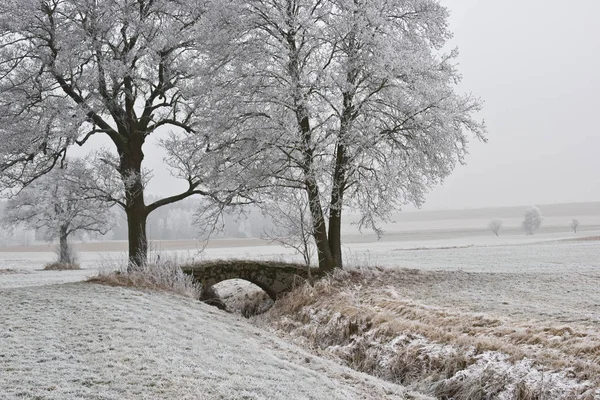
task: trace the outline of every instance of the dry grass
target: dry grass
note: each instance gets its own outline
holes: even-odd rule
[[[117,267],[105,265],[97,276],[88,279],[89,282],[114,286],[122,286],[168,292],[195,299],[200,299],[202,296],[202,289],[199,283],[195,282],[192,277],[183,273],[177,263],[172,261],[165,261],[149,265],[132,271],[127,271],[126,267]]]
[[[600,236],[588,236],[586,237],[575,238],[567,239],[563,239],[563,241],[600,241]]]
[[[508,319],[425,305],[400,296],[396,289],[410,283],[433,279],[436,275],[412,270],[389,271],[388,270],[339,271],[311,285],[304,285],[277,303],[273,308],[257,321],[281,332],[286,333],[318,352],[339,358],[352,367],[426,392],[440,398],[467,399],[496,398],[501,395],[511,399],[559,398],[590,399],[600,395],[600,335],[597,330],[587,330],[576,327],[539,325],[535,327],[522,325]]]
[[[0,269],[0,275],[7,275],[22,274],[26,274],[30,272],[23,270],[18,270],[10,268],[3,268],[5,269]]]
[[[50,271],[54,271],[73,270],[80,270],[81,268],[79,264],[75,263],[67,263],[53,262],[55,263],[51,263],[44,266],[43,270]]]
[[[265,313],[272,307],[274,303],[272,299],[263,291],[258,291],[245,296],[245,300],[240,310],[241,315],[247,318],[254,317]]]
[[[408,248],[402,249],[404,248],[393,249],[393,251],[417,251],[438,250],[447,250],[464,249],[473,247],[473,245],[466,245],[464,246],[455,246],[433,247],[422,247]]]

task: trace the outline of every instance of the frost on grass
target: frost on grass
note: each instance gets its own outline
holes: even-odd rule
[[[194,299],[200,299],[202,296],[202,288],[192,277],[183,273],[176,260],[168,260],[147,264],[143,267],[138,268],[132,271],[127,271],[126,264],[122,262],[115,266],[114,262],[107,261],[102,267],[98,275],[89,279],[90,282],[115,286],[121,286],[170,292]]]
[[[361,374],[310,354],[250,325],[246,321],[193,300],[160,292],[139,291],[128,288],[79,283],[25,288],[0,289],[2,304],[0,312],[0,397],[4,400],[29,399],[61,400],[82,399],[299,399],[425,399],[401,387]]]
[[[81,268],[79,264],[75,263],[69,263],[53,262],[55,263],[51,263],[44,266],[44,270],[53,271],[74,270],[80,270]]]
[[[580,327],[554,327],[541,323],[536,326],[526,325],[512,319],[436,306],[426,305],[402,296],[397,289],[428,281],[423,290],[430,292],[441,275],[413,270],[388,271],[386,270],[340,271],[314,284],[302,286],[282,300],[263,316],[256,319],[258,324],[290,336],[296,341],[318,353],[340,360],[351,367],[441,398],[466,399],[492,398],[507,399],[535,399],[539,398],[590,399],[600,398],[600,336],[597,331]]]
[[[10,268],[0,268],[0,276],[3,275],[8,275],[25,274],[29,273],[28,271]]]

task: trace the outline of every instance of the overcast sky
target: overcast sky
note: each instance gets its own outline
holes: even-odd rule
[[[424,209],[464,208],[509,205],[519,205],[600,200],[600,130],[597,125],[600,112],[600,0],[575,0],[568,2],[556,0],[441,0],[452,12],[450,23],[455,35],[452,43],[460,48],[459,68],[464,78],[462,87],[485,100],[483,113],[489,132],[488,144],[472,143],[466,166],[459,167],[445,183],[429,195]]]
[[[600,22],[600,0],[574,0],[567,2],[556,0],[441,0],[451,11],[451,29],[456,33],[451,45],[460,48],[459,68],[464,78],[461,89],[481,97],[485,102],[481,117],[485,119],[489,130],[487,144],[472,141],[466,166],[459,166],[449,178],[429,195],[423,209],[451,209],[589,201],[600,201],[600,130],[597,125],[600,114]],[[173,194],[186,187],[173,183],[161,162],[162,154],[150,146],[145,146],[146,166],[156,169],[148,192],[159,194]]]

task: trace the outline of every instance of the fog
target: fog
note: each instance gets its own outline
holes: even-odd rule
[[[451,11],[450,28],[456,33],[452,43],[460,48],[459,67],[464,76],[463,89],[485,99],[483,114],[489,129],[489,142],[485,144],[473,142],[466,166],[459,167],[445,183],[430,194],[424,209],[459,208],[567,202],[594,201],[600,197],[600,160],[597,150],[600,146],[596,114],[600,106],[600,99],[597,94],[600,89],[600,29],[596,17],[600,12],[600,2],[593,0],[578,0],[567,3],[554,0],[509,0],[498,2],[467,0],[443,0]]]

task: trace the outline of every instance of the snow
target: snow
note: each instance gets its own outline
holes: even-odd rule
[[[167,295],[76,283],[96,273],[99,268],[115,268],[127,261],[120,242],[78,245],[93,250],[79,252],[82,271],[42,271],[43,266],[56,257],[47,246],[0,250],[0,270],[11,269],[10,273],[0,273],[0,295],[3,307],[0,312],[0,387],[9,394],[0,397],[11,399],[22,393],[25,398],[37,396],[50,399],[89,398],[185,398],[325,398],[393,398],[401,395],[403,389],[356,373],[309,354],[238,318],[191,301]],[[600,251],[600,240],[581,240],[600,235],[600,231],[589,227],[576,235],[565,230],[558,232],[550,230],[528,237],[521,233],[501,232],[500,238],[487,231],[472,232],[459,227],[457,231],[423,230],[415,234],[397,231],[374,243],[368,236],[346,236],[345,249],[347,267],[417,268],[423,272],[418,277],[382,294],[428,306],[510,321],[520,327],[568,327],[578,332],[588,332],[590,339],[596,338],[600,322],[600,264],[597,255]],[[197,244],[186,249],[182,243],[162,242],[155,245],[156,255],[175,257],[181,262],[220,258],[250,258],[301,261],[291,250],[253,239],[217,240],[200,253]],[[538,381],[540,376],[551,378],[548,372],[531,369],[526,359],[510,367],[514,377]],[[474,377],[491,362],[484,357],[464,373]],[[241,291],[244,285],[232,281],[230,291]],[[490,355],[501,371],[504,362],[495,355]],[[565,378],[566,371],[557,372],[556,383]]]
[[[250,325],[244,320],[198,302],[166,294],[145,292],[126,288],[116,288],[84,283],[0,289],[2,304],[0,311],[0,386],[2,399],[123,399],[163,398],[174,399],[363,399],[404,398],[405,391],[401,386],[390,384],[316,357],[265,332]],[[409,398],[425,398],[417,395]]]

